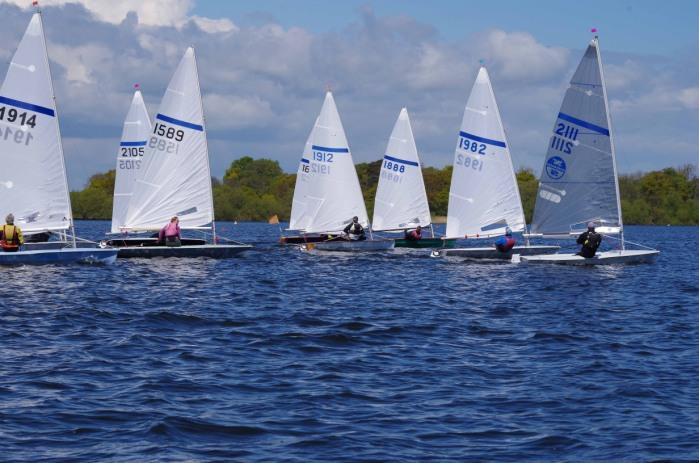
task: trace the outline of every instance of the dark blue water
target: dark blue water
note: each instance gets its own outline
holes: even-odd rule
[[[457,263],[427,257],[427,252],[390,255],[318,256],[272,245],[278,234],[276,227],[262,224],[221,224],[224,234],[258,244],[246,257],[230,260],[121,260],[112,267],[21,267],[3,270],[0,308],[0,461],[246,461],[324,462],[501,461],[699,461],[699,274],[694,244],[699,240],[699,228],[628,227],[628,237],[662,250],[657,264],[596,268]],[[97,238],[108,226],[104,222],[78,223],[80,234]]]

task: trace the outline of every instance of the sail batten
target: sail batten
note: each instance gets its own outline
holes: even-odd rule
[[[403,108],[400,112],[390,136],[383,159],[376,193],[374,211],[372,223],[375,231],[402,230],[419,226],[428,226],[432,222],[418,153],[407,109]]]
[[[525,231],[525,220],[506,135],[488,73],[485,67],[481,67],[466,105],[455,152],[449,199],[446,238],[486,238],[503,235],[508,227],[515,232]]]
[[[611,127],[597,39],[593,39],[587,48],[570,82],[559,111],[549,140],[546,157],[540,178],[531,230],[534,234],[557,235],[571,233],[587,221],[606,224],[612,230],[622,228],[617,179]]]
[[[167,88],[154,121],[154,126],[148,138],[140,172],[137,177],[122,230],[155,229],[162,226],[173,216],[178,215],[182,229],[214,224],[213,200],[206,134],[194,48],[189,47],[183,56]]]
[[[41,15],[34,13],[12,59],[0,91],[0,162],[3,167],[0,177],[0,215],[13,213],[17,224],[26,232],[34,232],[50,230],[66,230],[72,226],[72,215],[59,125]]]

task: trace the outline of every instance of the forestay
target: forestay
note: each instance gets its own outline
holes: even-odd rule
[[[299,163],[299,168],[297,173],[290,217],[289,230],[303,230],[307,225],[309,218],[307,207],[308,201],[306,197],[308,186],[311,181],[310,168],[310,160],[312,156],[312,144],[313,128],[305,144],[301,159]]]
[[[613,143],[611,136],[606,96],[596,37],[589,45],[573,77],[567,90],[550,138],[544,167],[541,174],[531,231],[538,234],[568,234],[584,230],[587,221],[595,221],[602,231],[609,233],[620,232],[621,220]]]
[[[210,170],[198,75],[194,50],[190,46],[185,53],[167,88],[154,122],[154,126],[146,147],[141,167],[141,172],[136,180],[126,216],[125,230],[158,230],[173,216],[179,216],[181,228],[200,227],[212,223],[214,219]]]
[[[487,70],[481,67],[466,105],[455,153],[449,198],[446,236],[450,238],[467,237],[472,238],[496,236],[504,234],[507,226],[516,232],[523,231],[525,226],[525,219],[506,137]]]
[[[313,129],[311,139],[311,157],[309,164],[310,182],[306,191],[308,220],[304,231],[311,233],[335,232],[342,231],[355,215],[363,226],[368,226],[368,217],[356,171],[342,124],[331,92],[327,92],[320,114]]]
[[[136,90],[124,123],[119,150],[117,155],[111,233],[118,233],[125,224],[127,211],[137,176],[140,171],[146,146],[151,130],[151,124],[141,92]]]
[[[62,147],[41,17],[40,13],[35,13],[13,57],[0,91],[0,161],[2,168],[0,175],[0,214],[14,213],[17,224],[26,232],[49,230],[64,230],[70,228],[72,219]]]
[[[418,154],[407,109],[403,108],[400,113],[392,131],[383,160],[376,196],[372,226],[373,230],[395,230],[411,228],[418,225],[426,226],[432,223]]]

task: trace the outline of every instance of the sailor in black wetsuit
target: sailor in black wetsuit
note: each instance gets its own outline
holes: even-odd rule
[[[593,222],[588,222],[588,230],[579,235],[576,243],[582,245],[581,250],[577,254],[585,258],[591,258],[595,256],[596,252],[602,241],[602,236],[595,232],[595,226]]]
[[[358,221],[358,217],[354,216],[351,223],[346,226],[343,232],[348,236],[350,240],[366,240],[366,237],[364,229]]]

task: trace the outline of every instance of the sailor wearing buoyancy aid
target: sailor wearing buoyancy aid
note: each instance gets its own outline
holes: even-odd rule
[[[350,240],[365,240],[366,238],[365,232],[363,227],[358,221],[358,217],[354,216],[351,223],[346,226],[344,230],[344,233],[349,236]]]
[[[503,253],[510,252],[515,245],[516,241],[512,236],[512,230],[508,227],[506,227],[505,235],[498,238],[495,242],[495,246],[497,250]]]
[[[4,251],[16,251],[24,242],[23,234],[20,228],[14,225],[14,215],[11,213],[6,216],[6,223],[0,230],[0,245]]]
[[[591,258],[595,256],[596,252],[600,245],[603,237],[595,231],[595,226],[594,222],[588,222],[588,230],[579,235],[576,243],[582,245],[581,249],[577,254],[585,258]]]

